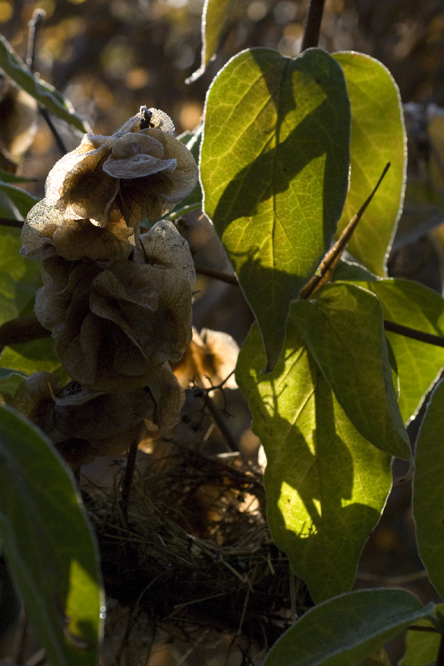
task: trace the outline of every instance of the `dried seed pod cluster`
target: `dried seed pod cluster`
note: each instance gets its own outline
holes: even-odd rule
[[[42,412],[40,393],[23,389],[33,406],[27,408],[32,417],[59,444],[72,439],[64,436],[71,431],[75,440],[90,442],[81,446],[83,462],[96,450],[109,451],[109,446],[99,445],[102,439],[72,425],[79,422],[78,413],[88,414],[88,421],[97,429],[97,419],[92,412],[111,414],[119,401],[122,406],[134,400],[145,406],[133,417],[132,426],[149,417],[161,429],[175,424],[182,401],[182,391],[169,365],[181,359],[192,337],[191,307],[195,270],[188,245],[170,221],[160,220],[147,233],[140,235],[140,224],[145,217],[153,222],[191,192],[197,181],[197,167],[188,149],[171,135],[174,128],[168,116],[161,111],[141,107],[140,112],[111,137],[86,134],[78,148],[59,160],[47,177],[45,198],[30,211],[22,232],[22,255],[42,261],[42,287],[36,296],[35,313],[41,324],[52,332],[55,352],[72,378],[81,387],[80,394],[62,398],[52,390],[51,417],[37,418]],[[70,414],[76,414],[70,426],[59,427],[60,420],[69,422]],[[41,376],[38,381],[50,386],[53,380]],[[122,451],[128,445],[124,437],[120,437]],[[112,432],[120,436],[125,429],[119,427]],[[139,398],[148,391],[150,398]]]

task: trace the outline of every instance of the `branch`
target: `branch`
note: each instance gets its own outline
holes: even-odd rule
[[[27,51],[26,64],[31,72],[33,72],[35,67],[36,48],[37,40],[44,19],[46,15],[45,11],[41,9],[36,9],[33,13],[31,20],[28,23],[29,30],[28,37]]]
[[[377,191],[391,164],[387,163],[374,189],[356,214],[344,229],[340,237],[333,247],[328,251],[321,263],[318,270],[309,281],[301,290],[300,295],[301,299],[309,299],[329,280],[351,237],[357,225]]]
[[[33,73],[35,68],[36,47],[39,34],[43,24],[43,21],[46,15],[45,11],[40,9],[36,9],[33,14],[32,18],[28,24],[29,29],[27,54],[26,63],[31,73]],[[51,132],[62,155],[65,155],[68,151],[60,134],[54,124],[46,108],[39,106],[39,111]]]
[[[416,330],[390,321],[384,320],[384,330],[392,332],[422,342],[436,346],[444,347],[444,337]]]
[[[319,41],[320,30],[323,14],[325,0],[311,0],[308,15],[305,31],[302,44],[302,51],[314,47],[318,47]]]
[[[195,265],[196,273],[220,280],[232,285],[239,286],[238,278],[234,275],[231,275],[218,271],[199,265]]]
[[[13,227],[18,228],[22,228],[23,226],[23,222],[18,220],[8,218],[4,218],[0,217],[0,225],[3,226]]]

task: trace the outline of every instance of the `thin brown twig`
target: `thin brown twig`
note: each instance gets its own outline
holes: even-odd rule
[[[317,47],[319,43],[320,30],[324,9],[325,0],[311,0],[308,13],[307,23],[304,34],[302,45],[302,51],[313,47]]]
[[[46,13],[40,9],[36,9],[33,14],[32,18],[29,22],[28,49],[26,63],[31,73],[33,73],[35,68],[36,51],[37,41]],[[39,105],[39,111],[51,132],[62,155],[65,155],[68,151],[60,134],[54,124],[47,109]]]
[[[219,429],[224,438],[228,445],[231,451],[239,451],[238,445],[235,439],[226,425],[218,409],[212,399],[207,395],[205,406],[210,413],[216,425]]]
[[[441,635],[441,638],[437,657],[436,662],[436,666],[444,666],[444,635]]]
[[[195,265],[196,273],[210,277],[239,287],[239,283],[237,277],[234,275],[230,275],[226,273],[222,272],[203,266],[199,265]]]
[[[408,627],[409,632],[410,631],[424,632],[431,633],[439,633],[437,629],[433,627],[417,625],[412,625]]]
[[[129,498],[133,480],[138,449],[138,442],[136,438],[131,444],[128,451],[124,477],[122,482],[121,493],[121,497],[122,507],[125,519],[126,521],[128,517],[128,512]]]
[[[422,342],[436,346],[444,347],[444,337],[424,332],[386,320],[384,320],[384,330],[391,332]]]
[[[327,252],[320,265],[318,270],[300,292],[300,298],[308,300],[329,280],[350,239],[365,211],[372,200],[387,172],[390,167],[390,163],[387,163],[377,183],[369,196],[361,207],[342,232],[340,237],[331,249]]]
[[[18,228],[22,228],[23,226],[23,222],[18,220],[8,218],[4,218],[0,217],[0,225],[5,226]]]
[[[31,19],[28,23],[29,30],[28,37],[26,64],[31,72],[33,72],[35,67],[36,47],[38,35],[43,23],[46,13],[43,9],[35,9]]]

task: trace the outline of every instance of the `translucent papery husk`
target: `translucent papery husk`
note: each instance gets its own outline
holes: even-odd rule
[[[223,383],[224,388],[236,389],[237,385],[234,375],[234,370],[236,366],[239,351],[239,347],[234,339],[229,335],[223,332],[204,329],[199,333],[194,327],[192,339],[181,361],[173,366],[174,373],[183,388],[189,387],[192,383],[199,386],[209,388]]]
[[[58,448],[67,461],[75,468],[93,461],[98,456],[119,455],[129,448],[133,441],[137,441],[144,426],[144,421],[153,417],[155,402],[150,389],[141,389],[128,393],[118,393],[108,394],[101,392],[88,390],[72,384],[62,389],[56,378],[49,373],[39,372],[30,377],[20,385],[14,397],[13,405],[43,430]]]
[[[180,234],[172,222],[164,220],[161,220],[154,225],[150,231],[140,236],[138,246],[134,254],[134,262],[143,262],[147,261],[151,265],[158,265],[176,272],[181,277],[187,280],[191,288],[194,286],[196,275],[194,264],[187,241]]]
[[[106,227],[102,227],[92,224],[89,219],[65,219],[54,206],[49,206],[45,198],[31,209],[24,224],[21,238],[23,245],[20,251],[22,255],[35,260],[42,260],[57,254],[67,260],[74,261],[79,260],[85,257],[94,260],[105,263],[129,257],[135,247],[138,230],[128,227],[120,212],[116,209],[111,212]]]
[[[151,223],[170,210],[193,190],[197,182],[198,173],[196,164],[189,150],[169,133],[158,128],[141,129],[140,119],[138,114],[111,137],[89,134],[85,135],[79,147],[59,160],[49,174],[46,183],[46,198],[48,205],[54,206],[65,219],[87,219],[102,227],[108,224],[111,212],[117,207],[129,227],[137,226],[146,216]]]
[[[51,330],[55,341],[54,349],[70,376],[87,388],[109,391],[128,391],[145,386],[154,378],[163,364],[180,360],[191,338],[192,298],[191,288],[194,283],[194,267],[187,243],[170,222],[161,222],[141,238],[142,249],[135,253],[135,261],[117,261],[104,270],[91,260],[67,262],[59,257],[51,257],[43,262],[42,278],[44,286],[36,296],[35,312],[42,325]]]

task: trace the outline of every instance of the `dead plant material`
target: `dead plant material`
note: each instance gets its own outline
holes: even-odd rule
[[[150,625],[162,632],[189,634],[198,629],[232,635],[262,650],[271,645],[292,622],[296,615],[305,610],[308,596],[302,583],[291,589],[294,580],[287,557],[274,546],[264,515],[265,499],[262,473],[234,456],[235,462],[228,463],[221,457],[208,457],[175,443],[160,441],[152,454],[147,455],[140,451],[128,506],[122,517],[118,482],[113,490],[89,490],[84,494],[86,507],[94,525],[100,547],[105,588],[109,597],[132,609],[136,616],[146,615]]]

